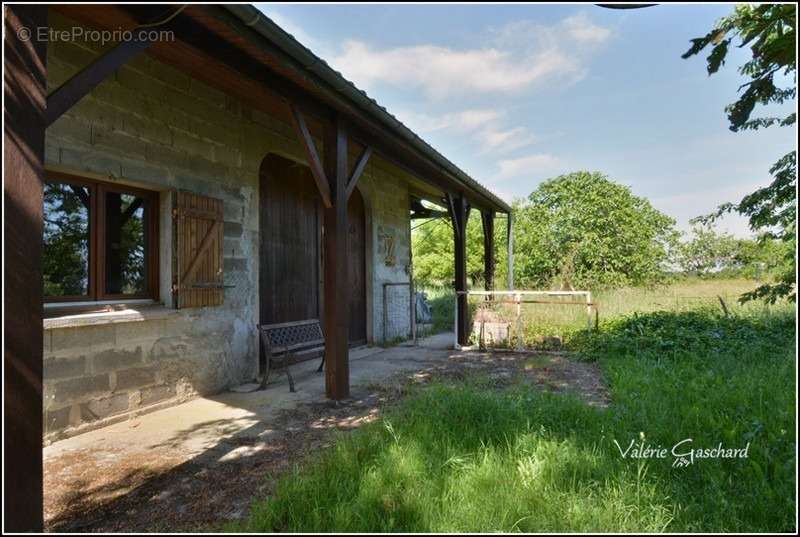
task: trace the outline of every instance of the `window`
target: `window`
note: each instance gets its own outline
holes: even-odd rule
[[[124,186],[90,181],[60,174],[50,174],[44,186],[44,234],[43,269],[45,301],[91,301],[140,298],[157,298],[157,237],[158,193]]]

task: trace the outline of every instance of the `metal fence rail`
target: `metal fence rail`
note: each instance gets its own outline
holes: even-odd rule
[[[593,325],[592,312],[593,305],[590,291],[535,291],[508,290],[504,291],[459,291],[455,293],[454,328],[454,349],[461,350],[472,347],[459,345],[457,336],[458,300],[458,295],[475,296],[480,296],[491,298],[493,303],[516,305],[515,330],[517,334],[521,334],[522,304],[543,304],[574,305],[586,308],[587,320],[587,327],[590,331]],[[564,297],[568,296],[583,297],[583,300],[574,302],[562,302],[535,300],[525,300],[524,297],[533,297],[535,296]],[[517,337],[517,350],[522,350],[522,337]],[[497,297],[511,297],[511,299],[499,300],[493,300]]]

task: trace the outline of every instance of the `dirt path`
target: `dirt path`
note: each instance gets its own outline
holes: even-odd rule
[[[419,367],[397,372],[380,381],[353,387],[352,398],[344,403],[313,402],[277,412],[268,424],[257,422],[228,435],[225,420],[210,420],[182,432],[183,436],[138,450],[106,443],[93,448],[69,451],[47,458],[45,465],[45,508],[46,526],[49,531],[102,531],[107,532],[176,531],[208,528],[245,515],[254,497],[269,495],[281,474],[310,455],[331,445],[333,431],[351,430],[377,418],[386,406],[400,401],[412,384],[424,384],[437,380],[460,380],[475,375],[487,375],[499,389],[518,382],[533,384],[550,391],[575,393],[589,404],[602,407],[608,405],[608,395],[597,365],[570,360],[564,353],[488,353],[466,352],[451,355],[432,364],[429,360],[420,360]],[[212,446],[187,460],[185,442],[196,436],[210,436],[219,435]]]

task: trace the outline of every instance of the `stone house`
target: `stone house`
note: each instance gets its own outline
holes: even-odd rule
[[[466,290],[464,233],[472,207],[484,220],[486,252],[492,252],[495,215],[505,212],[510,226],[510,207],[420,139],[398,120],[250,5],[60,5],[6,9],[5,97],[5,347],[6,432],[18,432],[11,454],[25,451],[28,471],[38,463],[27,447],[106,424],[255,379],[262,372],[256,325],[319,317],[325,333],[328,396],[347,398],[347,348],[407,337],[411,327],[412,265],[410,239],[411,219],[432,214],[422,199],[443,206],[455,229],[456,290]],[[46,35],[25,39],[19,28],[48,29]],[[468,336],[462,314],[457,321],[460,340]],[[20,477],[21,499],[31,480]],[[493,274],[492,254],[486,256],[487,275]]]

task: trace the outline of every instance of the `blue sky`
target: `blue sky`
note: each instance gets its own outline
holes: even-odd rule
[[[794,130],[777,128],[739,134],[729,131],[724,106],[735,100],[738,86],[744,81],[735,70],[747,57],[748,51],[735,49],[720,73],[707,77],[704,56],[681,60],[691,38],[704,35],[718,19],[731,11],[733,5],[664,5],[638,10],[609,10],[590,5],[323,5],[257,4],[260,9],[379,102],[470,175],[508,201],[529,194],[542,180],[575,170],[600,170],[676,219],[681,230],[689,229],[688,220],[767,183],[770,164],[796,146]],[[728,217],[719,227],[740,236],[750,235],[744,218]]]

